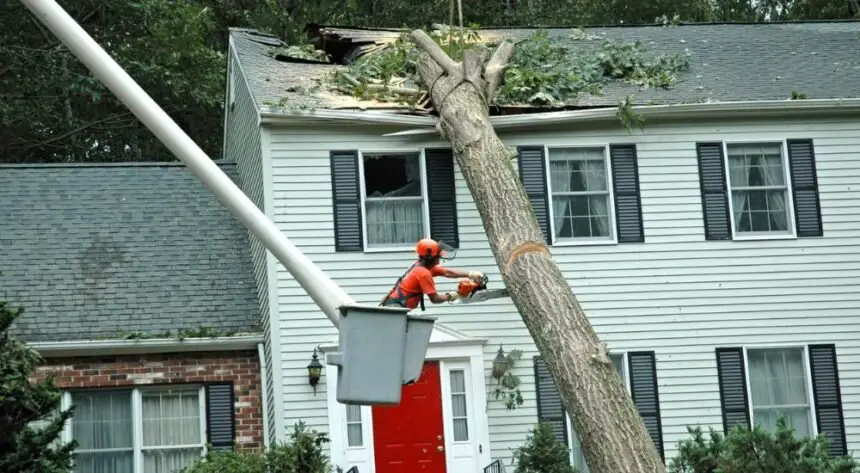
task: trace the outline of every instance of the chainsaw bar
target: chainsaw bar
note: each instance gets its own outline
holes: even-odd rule
[[[454,304],[468,304],[482,302],[493,299],[510,297],[508,289],[504,288],[503,289],[485,290],[478,291],[478,292],[467,298],[458,299]]]

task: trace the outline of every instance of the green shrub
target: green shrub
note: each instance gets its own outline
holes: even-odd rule
[[[328,436],[313,429],[307,429],[303,422],[298,422],[290,435],[290,442],[285,444],[277,444],[270,447],[268,451],[258,454],[229,452],[211,452],[203,459],[183,469],[180,473],[332,473],[336,468],[332,467],[322,445],[329,441]]]
[[[251,453],[240,453],[232,451],[209,451],[207,456],[193,464],[181,470],[181,473],[268,473],[266,460],[264,455]]]
[[[687,429],[693,437],[679,443],[679,451],[669,464],[668,473],[859,473],[860,469],[856,460],[849,456],[833,458],[827,455],[828,440],[822,435],[814,438],[796,438],[793,429],[788,427],[783,418],[777,422],[777,433],[772,433],[757,425],[753,429],[737,426],[725,436],[711,429],[707,440],[700,427]]]
[[[329,442],[328,436],[313,429],[307,430],[303,422],[298,422],[290,436],[291,443],[274,447],[267,453],[267,460],[272,473],[331,473],[333,468],[329,461],[329,457],[325,454],[323,444]]]
[[[553,432],[551,423],[539,423],[532,431],[523,445],[513,451],[513,462],[516,466],[514,473],[578,473],[576,468],[570,464],[569,450],[567,446],[557,440]]]
[[[10,333],[11,325],[23,313],[23,309],[10,307],[6,301],[0,300],[0,433],[0,473],[65,473],[71,470],[73,454],[78,442],[63,443],[60,438],[64,424],[73,415],[73,408],[60,410],[61,392],[56,386],[52,376],[39,383],[33,383],[28,380],[42,360],[38,353]]]

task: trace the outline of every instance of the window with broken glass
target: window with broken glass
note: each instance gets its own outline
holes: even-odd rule
[[[362,153],[364,195],[364,207],[367,248],[410,247],[427,235],[424,186],[422,185],[424,171],[421,161],[421,153]]]

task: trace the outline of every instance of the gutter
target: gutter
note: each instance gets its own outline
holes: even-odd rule
[[[266,375],[267,367],[264,352],[264,346],[263,342],[257,343],[258,359],[260,370],[260,387],[259,391],[261,399],[262,420],[263,440],[263,446],[265,451],[268,451],[270,446],[269,428],[268,401],[267,390],[269,381]]]
[[[633,105],[632,110],[645,118],[685,119],[696,118],[724,118],[729,117],[756,118],[766,116],[808,116],[812,114],[849,113],[860,113],[860,98],[834,99],[770,100],[657,105]],[[417,116],[394,113],[389,111],[317,110],[302,112],[290,112],[277,109],[265,108],[260,111],[263,123],[292,124],[327,123],[339,121],[368,124],[384,124],[428,127],[426,129],[410,130],[383,135],[389,136],[439,133],[434,129],[438,119],[433,116]],[[617,120],[617,106],[607,106],[600,108],[566,111],[543,112],[491,117],[490,121],[496,130],[521,128],[587,121],[602,121]]]
[[[127,340],[79,340],[52,342],[32,342],[27,344],[45,358],[58,357],[112,355],[172,353],[214,351],[255,350],[258,344],[263,342],[263,335],[244,335],[240,336],[204,338],[188,338],[181,340],[174,338],[162,338]]]

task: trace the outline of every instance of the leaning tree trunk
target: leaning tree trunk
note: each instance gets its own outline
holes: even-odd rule
[[[647,430],[610,359],[543,240],[542,233],[526,193],[513,168],[511,153],[497,136],[489,121],[488,104],[502,79],[504,69],[514,50],[513,43],[504,41],[485,64],[486,54],[477,50],[466,50],[462,63],[454,62],[424,31],[416,30],[411,35],[423,52],[418,65],[420,77],[430,90],[430,97],[440,117],[437,127],[443,138],[451,143],[456,159],[480,214],[490,245],[504,282],[561,394],[577,434],[581,440],[583,453],[592,473],[656,473],[665,471],[665,467]]]

